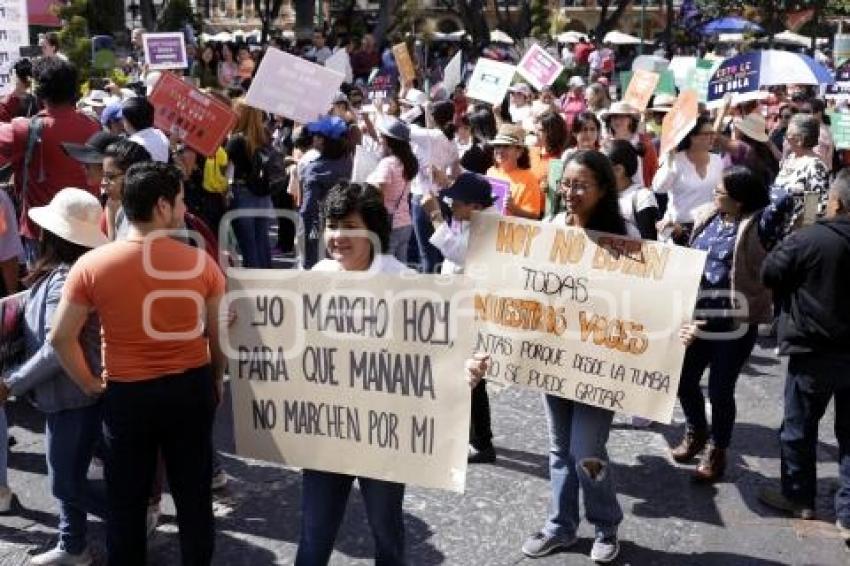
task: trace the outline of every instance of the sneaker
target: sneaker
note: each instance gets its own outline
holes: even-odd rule
[[[226,474],[223,470],[220,470],[213,475],[211,483],[211,490],[215,491],[223,489],[228,483],[228,478]]]
[[[158,503],[157,504],[149,505],[147,510],[146,519],[146,529],[147,537],[150,538],[155,532],[158,524],[160,513],[160,507]]]
[[[572,546],[577,542],[578,538],[575,534],[567,536],[554,536],[548,535],[542,532],[538,532],[527,539],[522,546],[522,553],[531,558],[537,558],[545,556],[559,550],[564,550]]]
[[[84,549],[82,553],[78,554],[72,554],[66,551],[59,546],[56,547],[44,553],[31,557],[30,564],[38,566],[48,566],[52,565],[61,566],[89,566],[93,561],[88,549]]]
[[[3,485],[0,489],[0,513],[7,513],[11,511],[12,505],[14,499],[14,495],[10,488]]]
[[[100,481],[104,480],[104,464],[102,460],[96,457],[93,457],[90,463],[87,474],[87,479],[95,481]]]
[[[496,461],[496,453],[495,449],[492,445],[486,448],[478,450],[470,444],[468,451],[468,463],[474,464],[485,463],[492,463]]]
[[[840,519],[836,519],[836,527],[838,530],[840,536],[845,543],[850,543],[850,527],[844,525]]]
[[[788,498],[778,489],[766,487],[762,487],[757,494],[758,499],[764,504],[774,509],[783,511],[797,518],[805,520],[810,520],[815,518],[815,512],[813,508],[794,501]]]
[[[619,542],[616,535],[611,535],[607,536],[601,535],[597,535],[592,547],[590,554],[590,559],[598,563],[608,563],[613,561],[619,554]]]

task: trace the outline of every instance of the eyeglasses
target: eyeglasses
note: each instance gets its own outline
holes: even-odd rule
[[[104,173],[102,176],[102,183],[107,184],[111,184],[124,177],[124,173]]]
[[[577,194],[586,194],[592,185],[584,182],[562,178],[559,185],[561,193],[575,192]]]

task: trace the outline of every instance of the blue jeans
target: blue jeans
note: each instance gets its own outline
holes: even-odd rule
[[[780,432],[782,492],[790,499],[814,508],[816,493],[816,450],[818,438],[818,425],[830,401],[834,397],[834,430],[839,449],[839,487],[835,496],[836,517],[846,526],[850,526],[850,381],[847,376],[850,371],[850,354],[831,354],[818,352],[809,354],[792,354],[789,361],[784,398],[784,416]]]
[[[86,547],[87,513],[105,516],[106,496],[103,485],[91,485],[86,476],[93,452],[101,430],[101,410],[100,403],[86,407],[46,414],[46,456],[48,467],[48,475],[53,496],[59,501],[59,546],[71,554],[80,554]]]
[[[243,260],[243,267],[271,269],[271,251],[270,236],[271,216],[258,216],[242,217],[233,221],[233,228]],[[271,196],[256,196],[243,184],[239,183],[234,188],[234,197],[230,208],[239,210],[250,209],[272,210]]]
[[[407,264],[408,260],[408,251],[410,239],[413,231],[412,225],[408,225],[392,229],[389,241],[389,249],[386,253],[390,254],[403,263]]]
[[[593,524],[598,535],[609,536],[615,535],[623,518],[623,514],[615,493],[606,447],[614,412],[545,394],[544,398],[550,441],[550,483],[552,492],[551,513],[543,530],[549,536],[571,536],[576,533],[579,523],[579,487],[583,491],[586,520]]]
[[[751,325],[745,335],[737,339],[717,340],[696,339],[686,350],[678,391],[678,395],[689,430],[708,431],[708,426],[705,410],[705,403],[700,383],[704,370],[709,366],[709,396],[712,414],[711,437],[713,443],[717,448],[725,449],[729,446],[736,416],[735,388],[738,377],[744,364],[752,352],[757,336],[757,325]]]
[[[8,465],[8,424],[4,407],[0,405],[0,487],[8,487],[8,475],[7,471]]]
[[[420,271],[424,273],[436,273],[440,264],[442,263],[443,257],[437,248],[430,244],[429,239],[434,234],[434,229],[428,213],[421,207],[422,195],[413,195],[411,201],[411,214],[413,222],[413,229],[420,255]]]
[[[405,485],[397,483],[314,470],[304,470],[302,485],[302,511],[301,532],[295,566],[323,566],[328,563],[339,527],[342,521],[353,481],[357,479],[364,501],[368,520],[375,543],[375,566],[401,566],[406,564],[404,548],[404,528],[402,507]]]

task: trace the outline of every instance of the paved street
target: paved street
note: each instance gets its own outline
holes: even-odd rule
[[[678,441],[681,424],[635,431],[618,417],[609,445],[619,497],[626,516],[621,528],[622,552],[617,564],[747,566],[850,564],[850,551],[835,533],[832,498],[837,482],[837,449],[832,429],[832,409],[821,427],[821,443],[818,451],[820,482],[818,509],[819,520],[806,522],[781,518],[760,505],[754,497],[759,486],[778,477],[779,463],[776,433],[781,419],[783,368],[768,349],[758,348],[738,386],[738,421],[726,480],[713,487],[697,486],[667,455],[668,443]],[[584,524],[580,532],[583,539],[573,551],[534,561],[524,558],[519,549],[524,537],[539,528],[545,519],[548,499],[546,425],[539,396],[515,389],[492,395],[494,424],[499,456],[497,464],[470,468],[465,495],[409,488],[405,505],[411,565],[586,564],[593,531]],[[229,409],[224,411],[218,424],[217,438],[231,482],[216,504],[218,535],[216,565],[292,564],[299,528],[300,475],[295,472],[233,456]],[[54,543],[57,514],[47,490],[41,431],[43,423],[34,412],[18,403],[9,409],[17,444],[10,457],[10,483],[22,503],[14,515],[0,517],[0,566],[26,564],[27,556]],[[337,565],[370,564],[371,544],[361,501],[356,495],[351,502],[331,564]],[[151,564],[179,564],[173,508],[168,502],[160,529],[151,543]],[[95,522],[90,536],[100,565],[104,554],[102,525]]]

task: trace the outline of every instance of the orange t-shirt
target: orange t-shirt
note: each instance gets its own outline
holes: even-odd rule
[[[509,172],[494,166],[487,171],[487,176],[509,181],[512,198],[515,206],[521,210],[539,219],[542,215],[545,197],[540,188],[540,180],[531,169],[515,169]]]
[[[147,240],[149,269],[145,268],[145,241],[140,238],[113,242],[85,254],[72,267],[63,290],[63,296],[73,303],[93,308],[99,315],[102,326],[104,377],[113,381],[127,382],[140,381],[183,372],[210,363],[210,356],[207,339],[198,330],[203,321],[203,302],[223,294],[225,289],[224,276],[209,254],[168,237]],[[146,332],[144,309],[148,299],[149,325]],[[181,293],[183,296],[151,296],[151,293]],[[159,337],[155,334],[173,334]]]

